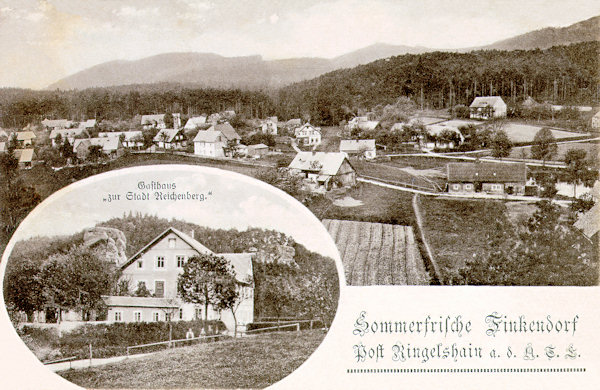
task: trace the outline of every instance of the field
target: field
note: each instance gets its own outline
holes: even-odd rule
[[[333,220],[325,219],[323,223],[336,243],[344,266],[346,280],[346,284],[358,286],[365,285],[423,285],[429,284],[429,278],[416,243],[412,227],[408,226],[364,222]]]
[[[535,134],[543,127],[537,126],[517,123],[513,123],[509,122],[504,125],[502,129],[506,132],[511,141],[516,143],[525,142],[529,142],[533,141]],[[564,139],[576,137],[580,137],[586,135],[586,134],[570,132],[558,130],[552,130],[553,136],[557,139]]]
[[[579,149],[587,151],[587,156],[594,156],[594,160],[596,163],[600,160],[599,156],[600,148],[600,144],[596,142],[578,142],[576,143],[558,144],[558,151],[556,155],[551,159],[554,161],[564,161],[564,157],[566,152],[571,149]],[[530,151],[532,147],[528,146],[523,147],[513,148],[509,157],[514,158],[521,158],[523,154],[522,150],[526,150],[525,151],[527,158],[531,157]]]
[[[354,159],[351,162],[359,175],[370,176],[387,182],[407,185],[414,186],[423,190],[434,191],[438,188],[440,183],[434,178],[430,178],[428,173],[422,174],[413,170],[409,171],[403,167],[399,167],[393,164],[384,162],[380,163],[367,162],[362,160]]]
[[[322,341],[325,334],[322,330],[295,332],[282,332],[228,340],[220,342],[177,348],[159,352],[149,356],[109,365],[79,370],[64,371],[60,373],[62,377],[82,387],[90,388],[262,388],[277,382],[291,373],[311,355]]]
[[[440,269],[443,284],[451,284],[458,270],[465,265],[465,259],[475,258],[481,254],[483,249],[487,244],[487,236],[496,229],[496,221],[503,221],[507,209],[501,201],[479,200],[459,200],[421,197],[421,207],[426,238],[433,252],[434,257]]]

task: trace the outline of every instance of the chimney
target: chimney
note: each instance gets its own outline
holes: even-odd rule
[[[191,228],[190,235],[192,238],[193,239],[195,239],[195,231],[196,230],[192,229]]]

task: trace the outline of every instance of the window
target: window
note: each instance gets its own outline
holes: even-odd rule
[[[115,322],[121,322],[122,320],[122,313],[121,311],[117,311],[116,313],[115,311],[115,315],[114,318]]]
[[[163,256],[157,256],[156,261],[156,268],[164,268],[165,266],[165,257]]]
[[[179,310],[179,319],[183,319],[183,310],[181,307]]]
[[[168,241],[168,247],[171,248],[175,248],[176,240],[175,238],[169,238]]]
[[[456,191],[460,190],[460,185],[458,184],[453,184],[452,187],[452,189]]]
[[[185,260],[185,256],[176,256],[177,262],[177,266],[178,268],[182,268],[184,266]]]
[[[139,269],[143,268],[143,260],[138,260],[137,263],[137,268]]]
[[[165,281],[161,281],[157,280],[156,279],[155,284],[154,296],[158,298],[162,298],[164,297],[165,287]]]
[[[171,319],[171,313],[165,313],[165,321],[169,322]]]
[[[160,313],[158,312],[153,312],[153,321],[158,322],[160,319]]]
[[[502,190],[502,185],[500,184],[492,184],[491,186],[491,190],[494,191],[498,191]]]
[[[195,318],[198,319],[202,319],[202,308],[196,308],[195,313]]]
[[[467,190],[472,190],[473,188],[473,184],[465,184],[464,188]]]
[[[134,321],[137,322],[141,322],[142,320],[142,313],[138,311],[134,312]]]

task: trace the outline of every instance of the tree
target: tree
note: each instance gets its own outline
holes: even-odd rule
[[[0,154],[0,229],[0,238],[4,242],[8,240],[20,222],[29,212],[36,205],[41,201],[41,197],[38,195],[33,187],[23,185],[18,178],[18,161],[11,152]]]
[[[43,280],[40,275],[41,269],[41,262],[37,259],[26,258],[19,261],[9,261],[7,265],[4,286],[4,293],[7,304],[11,304],[15,310],[25,312],[27,316],[27,321],[31,323],[34,311],[42,309],[44,301],[42,295]]]
[[[227,289],[235,275],[233,267],[228,260],[221,256],[217,256],[212,254],[199,254],[188,259],[183,268],[183,272],[179,275],[177,285],[179,295],[185,302],[203,305],[204,307],[205,325],[208,318],[208,309],[210,305],[217,308],[228,298],[223,295],[223,291]]]
[[[68,159],[74,157],[75,154],[72,146],[67,138],[65,138],[64,142],[60,147],[60,152],[61,154],[64,159]]]
[[[569,149],[565,154],[565,163],[567,166],[566,172],[567,172],[568,179],[573,185],[573,198],[576,199],[576,186],[584,181],[587,177],[588,172],[589,168],[587,165],[586,159],[587,151],[580,149]]]
[[[139,282],[137,287],[133,294],[137,297],[148,297],[152,296],[151,292],[148,289],[145,283],[143,282]]]
[[[512,143],[504,130],[498,130],[493,133],[490,141],[490,145],[492,150],[492,156],[497,158],[501,158],[509,156],[512,148]]]
[[[18,148],[18,142],[17,133],[15,132],[10,135],[7,146],[7,151],[10,155],[11,154],[15,151],[14,150]]]
[[[556,142],[551,130],[545,127],[539,130],[535,135],[533,140],[533,144],[531,148],[531,155],[533,159],[543,160],[543,166],[545,166],[545,161],[553,157],[557,153],[558,149]]]
[[[56,136],[54,141],[56,146],[59,147],[62,145],[63,139],[62,135],[59,132]]]
[[[88,148],[88,153],[87,160],[91,161],[92,162],[96,162],[101,159],[105,157],[102,146],[98,145],[90,145]]]
[[[476,285],[596,285],[598,281],[598,257],[597,248],[583,237],[572,225],[572,220],[565,221],[559,206],[553,204],[549,201],[544,200],[537,203],[537,209],[531,217],[517,226],[517,232],[514,232],[514,226],[506,221],[497,221],[497,227],[490,235],[485,253],[467,261],[466,267],[461,270],[462,283]]]
[[[164,118],[163,118],[165,126],[168,129],[173,129],[174,125],[173,114],[169,112],[168,112],[164,114]]]
[[[47,304],[57,307],[59,321],[63,309],[81,310],[84,318],[89,317],[92,311],[98,310],[102,303],[101,296],[109,294],[115,287],[119,276],[114,264],[103,260],[101,255],[89,249],[80,247],[75,247],[64,253],[60,253],[50,256],[45,262],[41,274],[43,286],[43,296]]]

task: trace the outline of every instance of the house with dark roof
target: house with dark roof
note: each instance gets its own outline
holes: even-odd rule
[[[177,280],[189,258],[202,254],[210,254],[224,257],[232,265],[236,281],[236,287],[242,300],[236,312],[237,325],[242,327],[254,320],[254,282],[251,253],[238,253],[216,254],[195,239],[194,235],[189,235],[171,227],[161,233],[122,264],[119,265],[122,273],[121,280],[127,280],[131,288],[135,290],[143,285],[151,293],[152,297],[126,297],[106,296],[102,298],[108,309],[107,322],[147,322],[173,320],[173,321],[184,320],[203,319],[207,313],[208,319],[222,320],[230,331],[236,325],[230,311],[222,311],[209,305],[208,312],[204,314],[205,306],[184,302],[178,295]]]
[[[483,192],[491,194],[504,194],[525,195],[525,189],[527,181],[527,168],[526,164],[522,163],[509,164],[481,162],[473,163],[451,163],[447,164],[447,178],[448,192],[455,193],[464,193]]]
[[[485,119],[504,118],[507,114],[507,105],[500,96],[484,96],[482,97],[476,97],[469,107],[470,109],[470,118],[475,119]]]
[[[57,119],[55,120],[45,119],[41,121],[41,123],[47,130],[58,129],[63,129],[70,128],[73,124],[73,122],[69,120],[65,119]]]
[[[96,138],[74,139],[73,146],[73,151],[79,159],[83,160],[87,158],[89,154],[89,150],[91,146],[99,146],[104,154],[110,157],[118,157],[123,150],[123,145],[118,137],[98,137]]]
[[[356,184],[356,171],[350,163],[346,154],[341,152],[298,152],[294,159],[288,167],[292,174],[300,175],[304,178],[323,187],[328,190],[337,187],[352,186]]]

